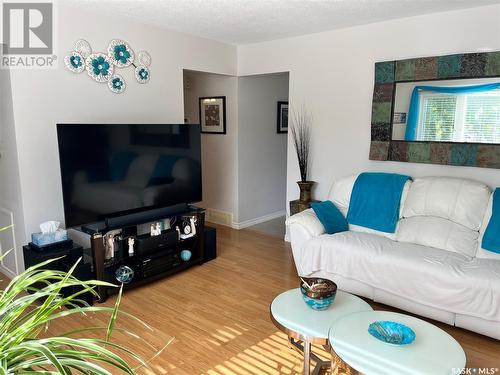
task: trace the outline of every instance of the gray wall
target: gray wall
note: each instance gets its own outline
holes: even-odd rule
[[[237,164],[236,143],[238,126],[237,103],[237,78],[233,76],[196,72],[186,72],[184,74],[184,109],[185,117],[189,123],[199,124],[199,98],[210,96],[226,96],[226,134],[202,134],[202,158],[203,200],[199,205],[205,208],[218,211],[224,214],[231,215],[227,224],[231,224],[236,213],[236,172]]]
[[[288,85],[289,77],[288,73],[268,75],[239,77],[238,84],[238,223],[243,223],[270,215],[274,216],[285,213],[286,207],[287,134],[277,134],[276,124],[277,120],[277,101],[288,101]]]

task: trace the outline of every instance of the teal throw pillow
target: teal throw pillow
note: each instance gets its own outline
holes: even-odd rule
[[[331,234],[342,232],[348,230],[348,223],[344,215],[340,211],[331,201],[327,200],[319,203],[312,203],[311,207],[322,224],[324,226],[326,233]]]

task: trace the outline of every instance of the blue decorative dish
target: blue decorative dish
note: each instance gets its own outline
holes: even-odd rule
[[[406,345],[410,344],[415,340],[416,336],[415,332],[409,327],[403,324],[397,322],[387,321],[377,321],[370,324],[368,328],[368,332],[374,337],[379,340],[383,342],[395,345]]]
[[[187,250],[182,250],[180,253],[181,259],[184,261],[189,261],[192,255],[191,251]]]
[[[332,303],[336,295],[337,285],[332,281],[326,279],[316,278],[305,278],[305,277],[301,279],[306,282],[301,284],[300,288],[304,302],[312,309],[315,310],[326,310]]]

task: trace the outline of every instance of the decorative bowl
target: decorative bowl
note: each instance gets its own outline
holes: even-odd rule
[[[304,302],[313,310],[326,310],[332,303],[336,295],[337,289],[337,285],[332,281],[326,279],[320,278],[303,278],[301,279],[306,282],[301,282],[300,288]]]
[[[191,251],[189,250],[182,250],[180,254],[182,260],[185,261],[189,261],[192,255]]]
[[[395,345],[406,345],[410,344],[415,340],[416,336],[415,332],[409,327],[401,323],[389,321],[377,321],[370,324],[368,328],[368,332],[374,337],[379,340],[383,342]]]

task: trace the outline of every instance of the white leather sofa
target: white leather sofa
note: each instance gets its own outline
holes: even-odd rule
[[[401,199],[400,217],[395,234],[389,234],[357,226],[349,225],[349,231],[330,235],[324,233],[324,228],[311,209],[290,217],[287,221],[296,268],[300,276],[318,276],[334,280],[340,289],[423,316],[500,339],[500,255],[481,248],[481,240],[491,215],[492,195],[490,188],[482,183],[465,179],[438,177],[422,177],[406,182]],[[351,192],[357,176],[350,176],[334,183],[328,197],[345,215],[348,210]]]

